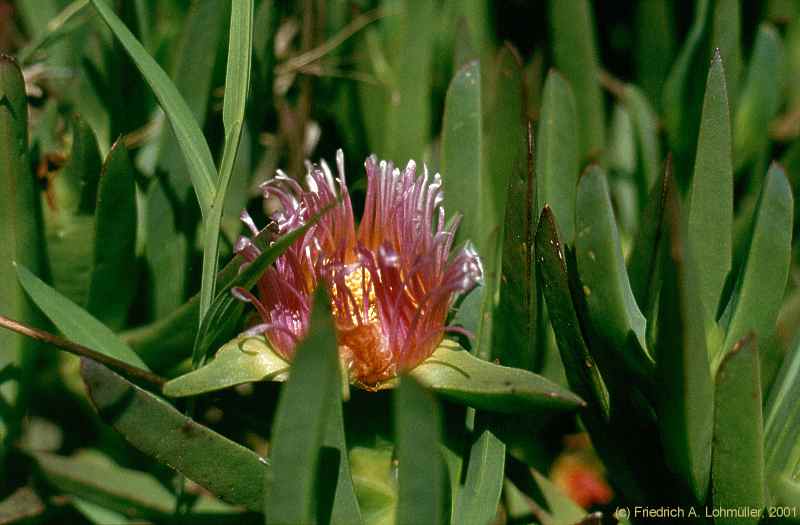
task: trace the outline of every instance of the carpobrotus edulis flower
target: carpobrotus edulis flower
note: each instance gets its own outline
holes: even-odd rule
[[[272,217],[279,234],[286,234],[321,214],[319,221],[308,229],[261,277],[257,286],[258,297],[243,289],[233,291],[239,298],[253,303],[263,321],[249,330],[250,334],[263,333],[277,353],[290,361],[297,344],[307,332],[314,291],[319,284],[326,287],[335,321],[340,356],[346,365],[352,381],[366,387],[373,386],[417,365],[430,356],[441,341],[445,331],[459,329],[445,326],[449,309],[458,295],[471,289],[482,277],[482,267],[477,253],[468,244],[451,257],[451,250],[459,220],[457,216],[446,225],[441,178],[438,173],[431,178],[426,167],[420,176],[413,160],[402,170],[372,156],[366,160],[367,191],[363,216],[357,229],[345,178],[343,152],[337,151],[338,176],[334,177],[324,160],[319,166],[308,164],[307,189],[281,172],[262,186],[265,198],[274,197],[281,207]],[[247,261],[253,261],[260,252],[251,239],[241,237],[235,249]],[[255,236],[260,232],[246,211],[241,218]]]

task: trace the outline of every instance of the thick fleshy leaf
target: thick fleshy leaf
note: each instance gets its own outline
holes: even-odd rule
[[[589,352],[571,296],[566,263],[559,239],[555,219],[549,207],[545,205],[540,217],[535,240],[535,250],[538,270],[541,276],[543,293],[568,382],[572,390],[584,399],[588,406],[586,412],[599,421],[605,421],[609,416],[609,403],[608,394],[593,356]]]
[[[485,291],[474,349],[481,357],[490,358],[492,350],[492,314],[496,306],[500,273],[499,269],[508,184],[511,173],[518,173],[525,167],[525,127],[523,123],[522,92],[522,75],[518,56],[511,48],[505,47],[485,63],[471,62],[464,66],[452,80],[446,98],[442,137],[442,175],[445,189],[445,206],[449,213],[459,212],[465,217],[458,231],[458,239],[473,241],[482,257],[485,273]],[[465,150],[462,145],[468,143],[476,146]]]
[[[504,478],[506,445],[486,426],[478,427],[474,433],[474,440],[470,449],[465,481],[459,493],[455,515],[452,521],[457,524],[482,525],[492,522],[496,515]],[[480,421],[482,415],[478,414],[476,418]]]
[[[509,180],[526,172],[526,141],[522,102],[523,87],[521,66],[518,54],[508,46],[504,46],[488,61],[482,66],[481,89],[481,135],[479,144],[481,149],[478,210],[479,235],[475,240],[483,263],[485,292],[480,325],[476,335],[477,354],[485,359],[494,358],[494,323],[502,279],[501,268]],[[463,201],[461,205],[465,215],[476,212],[466,207],[470,204]],[[525,347],[516,350],[523,356],[530,353]],[[457,145],[459,155],[463,150],[462,145]]]
[[[347,525],[357,525],[363,523],[362,513],[353,480],[346,439],[342,406],[342,396],[338,394],[330,397],[331,411],[328,415],[320,462],[322,482],[318,483],[320,494],[318,498],[318,517],[320,523],[325,523]],[[329,511],[330,518],[326,519]]]
[[[699,0],[694,7],[694,16],[690,30],[663,86],[663,101],[664,123],[669,141],[670,149],[675,156],[676,170],[676,181],[681,188],[688,187],[691,163],[694,153],[701,110],[705,78],[708,66],[709,51],[707,47],[711,0]]]
[[[764,426],[764,455],[767,480],[771,493],[776,492],[775,486],[780,480],[781,476],[792,476],[800,463],[800,405],[796,401],[800,396],[800,340],[798,340],[794,348],[785,358],[780,371],[770,392],[766,407]]]
[[[69,495],[78,497],[131,518],[163,520],[170,518],[174,512],[176,498],[154,477],[144,472],[121,467],[99,452],[93,451],[82,451],[70,457],[40,452],[34,453],[34,457],[45,479],[54,486]],[[202,523],[241,523],[247,517],[233,508],[207,497],[202,497],[192,509],[192,519]]]
[[[384,42],[391,70],[391,82],[387,87],[388,91],[382,128],[382,155],[402,165],[409,159],[419,159],[424,155],[430,136],[431,108],[429,103],[432,71],[432,52],[434,45],[436,12],[438,6],[425,0],[392,0],[386,7],[394,9],[394,15],[383,20]]]
[[[360,509],[366,524],[373,525],[393,525],[397,506],[397,482],[396,469],[393,464],[394,447],[387,445],[373,448],[355,447],[350,452],[351,471]]]
[[[321,453],[328,419],[332,416],[331,398],[336,399],[341,391],[339,387],[340,367],[333,321],[324,291],[320,288],[315,296],[309,334],[298,347],[294,356],[292,374],[282,389],[272,430],[272,466],[266,479],[264,507],[268,524],[314,523],[326,510],[314,507],[320,495],[315,496],[318,471],[322,474],[331,470],[330,465],[325,465],[325,454]],[[334,472],[340,472],[337,465]]]
[[[473,356],[453,341],[444,340],[430,358],[412,370],[410,374],[422,384],[451,400],[481,409],[504,412],[533,411],[566,411],[582,406],[582,400],[570,392],[543,377],[525,370],[500,366]],[[263,337],[240,337],[225,345],[210,363],[197,370],[171,380],[164,388],[165,395],[178,397],[196,395],[234,386],[241,383],[263,380],[286,380],[289,365],[281,358],[277,356]],[[379,389],[393,388],[397,384],[394,379],[378,386]]]
[[[112,147],[105,161],[99,183],[95,219],[95,231],[94,262],[92,270],[86,309],[97,318],[113,328],[119,328],[125,323],[129,307],[136,289],[135,272],[135,256],[137,223],[136,192],[133,168],[126,147],[122,141],[118,141]]]
[[[534,274],[533,243],[537,213],[535,207],[536,192],[533,170],[533,137],[529,126],[528,141],[528,163],[517,162],[511,165],[508,183],[502,251],[502,259],[500,267],[499,298],[493,313],[492,346],[492,358],[507,366],[534,370],[538,360],[536,342],[537,295]]]
[[[459,239],[471,239],[477,243],[479,239],[479,216],[475,213],[479,201],[481,169],[481,82],[481,64],[477,61],[472,61],[461,68],[451,80],[445,101],[442,137],[442,177],[446,188],[444,206],[448,213],[460,212],[463,216],[458,232]],[[462,148],[462,144],[472,144],[476,147]],[[479,251],[484,246],[478,245]]]
[[[674,3],[669,0],[651,0],[644,2],[636,3],[636,45],[639,52],[634,53],[636,61],[637,82],[653,104],[660,108],[664,83],[674,59],[676,50],[676,37],[674,15]]]
[[[605,175],[599,167],[593,165],[588,168],[579,182],[576,209],[576,237],[575,244],[577,265],[583,287],[583,293],[594,329],[605,346],[616,350],[628,369],[640,378],[646,377],[653,368],[653,359],[647,354],[645,333],[646,321],[639,308],[633,295],[625,265],[620,241]]]
[[[0,298],[0,314],[22,322],[38,324],[40,318],[16,278],[15,262],[29,267],[38,273],[44,266],[43,241],[40,234],[41,230],[39,196],[35,179],[30,169],[28,146],[28,108],[23,75],[19,67],[10,57],[0,54]],[[33,363],[31,351],[35,346],[34,342],[25,337],[3,329],[0,333],[0,371],[15,363]],[[6,382],[0,390],[0,394],[12,403],[16,401],[15,387]],[[29,369],[29,365],[23,364],[23,369]]]
[[[412,525],[422,523],[434,525],[441,525],[447,522],[446,518],[448,505],[445,494],[446,474],[444,461],[440,452],[442,429],[442,423],[438,404],[435,398],[411,377],[404,377],[394,395],[394,429],[397,449],[399,495],[396,519],[397,525]]]
[[[759,340],[765,340],[773,333],[787,282],[791,256],[792,222],[794,216],[792,191],[781,166],[774,163],[767,172],[752,222],[750,238],[746,251],[747,255],[736,284],[724,320],[729,319],[723,349],[730,349],[738,341],[752,331]],[[713,370],[717,367],[723,356],[722,350],[712,356]]]
[[[267,464],[265,460],[246,448],[216,433],[182,414],[160,398],[134,385],[104,366],[83,358],[81,365],[81,372],[91,400],[101,418],[122,434],[129,443],[144,453],[176,470],[230,504],[241,505],[253,511],[260,511],[263,507],[263,481],[266,476]]]
[[[216,171],[213,159],[202,132],[191,111],[171,80],[104,0],[92,0],[94,7],[121,43],[153,91],[169,121],[188,166],[190,175],[201,210],[207,210],[211,204],[214,194]]]
[[[712,496],[715,507],[720,508],[742,507],[761,510],[765,505],[763,419],[762,415],[761,380],[758,352],[754,338],[750,337],[739,341],[725,357],[716,375],[712,469]],[[721,524],[748,523],[754,524],[760,522],[758,517],[741,517],[727,518],[723,516],[715,519],[715,523]]]
[[[656,344],[656,372],[660,386],[656,409],[666,458],[671,470],[685,479],[691,494],[697,502],[705,501],[709,483],[713,426],[714,392],[706,344],[703,304],[697,294],[697,275],[690,250],[680,231],[680,213],[675,186],[668,190],[665,213],[667,224],[663,249],[664,262],[663,269],[664,278],[659,300],[658,319],[658,336]]]
[[[591,6],[589,0],[576,0],[568,1],[550,0],[549,7],[554,60],[556,66],[570,83],[574,91],[577,111],[581,118],[581,125],[578,129],[579,143],[579,151],[582,163],[590,159],[595,159],[601,154],[605,144],[605,115],[603,103],[603,97],[599,80],[600,66],[596,41],[595,24]]]
[[[639,202],[643,204],[650,188],[655,184],[659,177],[661,162],[661,155],[658,129],[659,125],[658,116],[644,94],[635,85],[627,84],[624,90],[622,99],[630,115],[636,137],[637,153],[637,165],[635,171],[636,181],[639,191]]]
[[[289,363],[275,353],[263,336],[240,336],[224,345],[207,365],[171,380],[164,385],[163,391],[165,395],[172,397],[181,397],[202,394],[249,382],[262,381],[283,381],[288,377]]]
[[[628,261],[628,271],[631,288],[636,301],[644,310],[647,315],[655,311],[657,292],[659,285],[659,248],[664,230],[665,219],[664,214],[667,192],[670,187],[674,183],[672,173],[672,160],[668,158],[663,175],[651,189]],[[650,319],[650,314],[645,317]]]
[[[734,168],[738,171],[746,164],[756,162],[756,170],[761,169],[766,160],[770,122],[780,107],[783,90],[784,64],[784,50],[780,35],[774,27],[765,23],[759,27],[745,81],[741,93],[734,121]]]
[[[19,282],[34,302],[68,339],[98,352],[102,353],[136,367],[148,370],[147,366],[135,352],[123,342],[106,326],[92,316],[88,312],[42,281],[21,264],[16,264],[17,276]]]
[[[535,213],[538,215],[545,204],[549,205],[561,229],[560,236],[570,244],[574,238],[575,204],[577,183],[579,172],[579,141],[575,99],[569,84],[556,70],[550,70],[545,83],[542,103],[541,116],[538,126],[535,156],[536,161],[537,209]]]
[[[446,398],[480,409],[503,412],[532,412],[567,411],[576,409],[585,404],[578,396],[541,376],[521,369],[505,367],[477,358],[451,341],[444,340],[433,355],[414,369],[410,373],[418,382]]]
[[[687,239],[699,272],[699,288],[695,291],[700,297],[706,309],[706,318],[709,323],[715,321],[723,286],[732,266],[733,192],[733,181],[730,116],[722,59],[718,50],[711,63],[708,75],[691,187]]]
[[[725,67],[725,81],[728,98],[735,106],[738,99],[742,68],[741,35],[741,3],[737,0],[718,0],[714,6],[711,44],[713,49],[718,50]]]

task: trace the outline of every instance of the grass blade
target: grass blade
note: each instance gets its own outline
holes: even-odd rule
[[[121,43],[153,91],[168,119],[184,155],[201,210],[205,213],[211,205],[215,189],[216,171],[211,153],[200,128],[185,101],[164,71],[149,54],[104,0],[92,0],[94,7]]]
[[[145,252],[153,284],[153,313],[155,318],[161,318],[174,312],[186,298],[186,289],[189,283],[189,268],[196,241],[197,206],[192,191],[192,178],[177,135],[166,125],[158,142],[158,154],[155,170],[156,178],[148,188],[146,207],[146,243]],[[179,38],[175,45],[176,51],[171,77],[201,130],[206,123],[218,54],[224,29],[227,25],[222,14],[227,12],[225,0],[200,0],[191,3],[183,21]]]

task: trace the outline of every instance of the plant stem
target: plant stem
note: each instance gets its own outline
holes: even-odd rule
[[[166,383],[166,379],[150,372],[136,367],[76,343],[49,333],[20,323],[4,316],[0,315],[0,326],[38,341],[49,344],[76,355],[88,358],[105,365],[119,372],[128,377],[138,379],[159,387]]]

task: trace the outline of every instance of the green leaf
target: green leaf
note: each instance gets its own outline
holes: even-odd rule
[[[652,103],[660,109],[662,98],[662,90],[670,68],[675,56],[676,44],[676,35],[673,11],[674,3],[669,0],[651,0],[644,2],[636,3],[635,25],[636,31],[636,52],[634,53],[636,62],[637,82]]]
[[[669,141],[670,148],[675,156],[676,168],[676,180],[683,189],[689,181],[688,174],[696,142],[701,110],[703,89],[708,60],[707,36],[710,16],[710,0],[701,0],[695,4],[694,18],[688,34],[664,84],[663,91],[663,102],[664,124]]]
[[[538,125],[535,155],[536,161],[537,207],[536,214],[540,213],[545,204],[549,205],[561,229],[560,237],[571,243],[574,238],[575,204],[579,167],[578,131],[575,99],[568,83],[556,70],[550,70],[545,83],[540,120]]]
[[[19,67],[10,57],[0,54],[0,298],[0,314],[24,323],[39,324],[39,316],[16,279],[15,261],[40,272],[44,266],[43,240],[41,236],[40,198],[35,179],[30,169],[28,146],[28,108],[23,75]],[[27,375],[33,365],[31,350],[37,345],[31,339],[3,329],[0,333],[0,371],[14,363],[21,364]],[[0,395],[15,403],[17,394],[9,382],[0,389]]]
[[[219,173],[219,179],[205,223],[205,232],[203,246],[203,262],[200,298],[200,316],[201,322],[208,310],[214,295],[218,262],[218,254],[220,230],[226,197],[239,149],[245,117],[245,110],[250,81],[252,53],[253,49],[253,16],[254,6],[252,0],[232,2],[229,35],[228,56],[225,88],[226,92],[223,104],[223,121],[225,132],[225,141]],[[196,354],[194,361],[195,365],[201,361]]]
[[[446,515],[448,505],[445,492],[446,474],[444,461],[439,449],[441,444],[442,423],[438,405],[435,398],[410,377],[404,377],[394,395],[394,430],[396,442],[396,450],[399,472],[399,496],[396,519],[397,525],[412,525],[422,523],[440,525],[448,521]]]
[[[256,284],[268,267],[274,263],[280,255],[310,228],[320,217],[316,216],[302,226],[286,234],[279,239],[269,244],[256,259],[227,282],[220,279],[220,288],[207,314],[203,319],[194,341],[193,360],[204,361],[207,352],[211,346],[223,336],[230,333],[236,321],[235,313],[242,308],[243,303],[232,295],[230,290],[235,287],[241,287],[249,290]],[[320,213],[326,213],[327,209]]]
[[[480,218],[477,210],[482,185],[481,178],[482,139],[481,92],[481,64],[477,61],[472,61],[461,68],[450,82],[445,101],[442,136],[442,175],[444,189],[444,207],[451,215],[458,211],[463,216],[457,234],[459,239],[472,239],[478,246],[479,253],[483,254],[483,241],[480,231]],[[463,148],[463,144],[470,144],[471,147]]]
[[[716,375],[712,469],[712,495],[715,508],[736,508],[763,509],[766,503],[764,488],[764,448],[761,391],[761,376],[759,368],[759,357],[754,338],[750,337],[738,342],[731,351],[727,353]],[[741,523],[758,523],[760,518],[727,518],[723,516],[714,520],[716,524]]]
[[[46,25],[46,31],[38,35],[34,39],[18,52],[17,56],[20,63],[27,66],[31,63],[38,52],[47,48],[58,42],[72,31],[80,26],[87,21],[87,17],[81,15],[85,15],[85,9],[89,4],[89,0],[74,0],[63,9],[53,18]]]
[[[47,481],[59,490],[121,514],[130,518],[148,518],[156,520],[163,520],[171,518],[175,507],[175,497],[154,477],[143,472],[119,466],[98,451],[81,451],[70,457],[40,452],[33,453],[40,470]],[[234,509],[208,497],[203,497],[192,509],[192,519],[202,523],[234,523],[244,517]]]
[[[206,334],[200,343],[209,349],[217,340],[221,344],[234,335],[236,313],[242,306],[241,302],[232,297],[229,289],[239,286],[249,289],[253,287],[265,270],[269,266],[300,236],[305,232],[310,224],[287,234],[265,250],[253,263],[240,273],[239,269],[245,262],[241,256],[237,255],[217,275],[218,291],[205,327],[201,325],[201,330]],[[199,306],[199,294],[193,297],[169,315],[148,325],[123,333],[122,338],[155,368],[167,368],[192,355],[192,348],[196,341]],[[258,237],[257,242],[263,242],[267,232]]]
[[[187,373],[169,381],[164,385],[163,392],[166,396],[173,397],[192,396],[215,391],[245,383],[259,381],[284,381],[288,376],[289,364],[272,349],[264,337],[239,336],[222,347],[208,364],[196,370]]]
[[[503,412],[511,412],[568,411],[582,406],[583,402],[578,396],[543,377],[525,370],[500,366],[476,357],[461,348],[452,341],[444,340],[431,357],[412,370],[409,374],[421,384],[452,401],[463,403],[478,409]]]
[[[787,282],[791,256],[792,221],[794,216],[792,191],[781,166],[773,163],[766,175],[751,226],[751,233],[746,252],[746,259],[741,270],[728,307],[730,314],[725,340],[722,349],[730,349],[738,341],[752,331],[760,340],[766,340],[773,332]],[[716,369],[725,352],[719,350],[712,358],[712,369]]]
[[[725,82],[728,98],[735,105],[738,100],[739,92],[739,86],[742,68],[741,43],[741,8],[739,0],[717,0],[713,13],[712,42],[712,48],[718,51],[725,66]]]
[[[117,141],[112,147],[105,161],[99,184],[95,220],[95,231],[94,262],[91,276],[86,310],[111,327],[118,328],[124,325],[127,318],[128,310],[136,290],[136,273],[135,258],[137,224],[136,191],[133,167],[123,141]]]
[[[188,163],[184,159],[180,143],[172,129],[166,126],[160,137],[155,170],[156,180],[152,181],[147,193],[145,252],[152,279],[153,308],[155,317],[160,318],[172,313],[185,300],[189,261],[195,237],[196,207],[191,189],[192,181]],[[221,0],[203,0],[192,2],[185,16],[171,73],[175,85],[201,130],[205,123],[214,77],[214,70],[225,24],[226,5],[232,3]]]
[[[331,412],[327,418],[327,422],[320,461],[321,476],[322,480],[320,491],[324,493],[328,491],[333,499],[329,520],[325,519],[324,506],[328,502],[319,496],[318,511],[319,523],[326,523],[348,525],[356,525],[364,523],[352,476],[345,433],[341,394],[330,396]],[[336,391],[341,392],[341,388]]]
[[[505,365],[534,371],[538,359],[536,343],[537,297],[534,275],[533,243],[537,213],[535,209],[536,191],[533,170],[533,145],[530,127],[528,137],[528,163],[516,162],[511,166],[508,182],[499,288],[499,298],[493,314],[492,345],[492,357]]]
[[[658,334],[656,346],[656,373],[659,380],[659,398],[656,407],[665,456],[671,470],[684,479],[696,502],[705,502],[709,482],[713,426],[714,393],[705,336],[704,308],[697,291],[697,276],[690,248],[681,236],[680,213],[675,186],[667,191],[666,210],[667,227],[663,248],[663,283],[660,294],[658,313]]]
[[[646,321],[636,304],[626,270],[620,241],[605,175],[599,167],[594,165],[589,167],[579,181],[576,208],[576,238],[575,245],[577,265],[583,287],[583,293],[594,329],[605,346],[615,350],[629,370],[639,378],[645,378],[655,365],[647,352],[645,335]]]
[[[17,264],[16,269],[19,282],[34,302],[50,319],[67,338],[77,343],[136,367],[148,370],[147,366],[138,355],[124,343],[107,327],[69,299],[42,281],[21,264]]]
[[[706,318],[710,325],[715,320],[723,287],[732,266],[733,192],[733,182],[730,117],[722,59],[718,51],[714,55],[709,71],[698,140],[690,197],[687,240],[699,272],[699,287],[696,291],[705,307]]]
[[[600,66],[596,41],[594,19],[591,6],[588,0],[578,0],[566,1],[551,0],[549,4],[550,21],[553,44],[553,55],[555,64],[572,86],[575,97],[577,112],[581,117],[581,125],[578,129],[580,159],[582,163],[590,159],[597,159],[602,153],[605,146],[605,115],[603,103],[603,96],[599,80]]]
[[[315,522],[315,497],[315,484],[319,475],[323,474],[320,453],[325,434],[327,422],[331,414],[331,398],[337,396],[339,391],[340,365],[334,328],[328,299],[321,287],[315,295],[309,334],[299,345],[294,356],[292,372],[281,393],[273,426],[271,459],[272,465],[266,480],[265,507],[267,523],[272,524],[284,523],[289,524]]]
[[[745,164],[757,162],[756,169],[760,169],[762,160],[766,160],[769,137],[768,133],[770,122],[780,108],[784,77],[784,50],[780,35],[772,25],[764,23],[759,27],[745,81],[741,93],[734,121],[733,147],[734,153],[734,169],[738,172]]]
[[[775,491],[774,487],[781,475],[792,476],[800,464],[800,405],[796,402],[800,394],[800,339],[798,339],[794,347],[786,356],[767,400],[764,427],[764,455],[767,480],[771,492]]]
[[[474,434],[474,440],[470,450],[465,482],[460,491],[453,523],[469,525],[484,525],[491,522],[495,518],[503,484],[505,463],[505,444],[488,428],[479,428]]]
[[[509,177],[511,173],[519,173],[525,164],[525,129],[523,122],[521,70],[518,57],[512,49],[506,47],[500,50],[487,65],[471,62],[464,66],[452,80],[446,99],[442,138],[442,171],[445,190],[445,206],[451,213],[459,212],[466,218],[458,232],[458,239],[471,239],[482,256],[485,276],[485,290],[480,323],[477,330],[475,349],[484,358],[491,356],[492,346],[492,321],[497,302],[500,273],[500,257]],[[474,144],[469,148],[463,149],[463,144]]]
[[[72,146],[69,161],[60,173],[53,180],[45,197],[44,214],[47,248],[54,287],[73,301],[83,307],[86,303],[94,257],[95,220],[93,215],[96,208],[98,187],[102,169],[102,163],[95,134],[83,118],[76,116],[72,120]]]
[[[656,310],[657,298],[657,291],[659,287],[659,248],[665,228],[665,218],[664,213],[668,189],[674,184],[672,172],[672,161],[670,156],[666,164],[663,175],[651,189],[628,261],[628,271],[631,288],[637,304],[642,306],[647,314],[651,314]],[[653,317],[649,315],[645,316],[649,319]]]
[[[627,84],[624,89],[622,100],[629,112],[634,128],[638,153],[638,161],[636,169],[636,180],[639,191],[639,202],[644,204],[647,193],[659,178],[661,162],[661,155],[659,139],[659,123],[658,116],[645,96],[635,85]]]
[[[539,375],[520,369],[500,366],[475,357],[452,341],[444,340],[433,355],[409,373],[424,385],[451,400],[481,409],[504,412],[533,411],[564,411],[579,407],[583,402],[575,395]],[[247,382],[268,380],[281,381],[286,379],[288,363],[278,356],[263,337],[242,336],[226,344],[210,363],[199,369],[169,381],[164,388],[165,395],[179,397],[202,394],[226,388]],[[378,386],[379,389],[393,388],[397,381],[391,380]]]
[[[201,130],[191,111],[171,80],[133,35],[104,0],[92,0],[94,7],[121,43],[153,91],[168,119],[184,155],[201,210],[205,212],[210,206],[214,195],[216,172],[212,156]]]
[[[608,394],[593,356],[589,352],[571,296],[566,263],[559,239],[555,219],[549,207],[545,205],[540,217],[535,240],[535,252],[541,279],[543,293],[568,382],[571,389],[587,403],[586,413],[592,418],[603,421],[609,418],[609,401]]]
[[[397,490],[396,469],[393,465],[393,448],[389,446],[379,446],[374,448],[354,447],[350,453],[351,470],[359,505],[364,518],[364,522],[370,525],[392,525],[394,521],[397,505]]]
[[[266,461],[251,451],[199,424],[179,412],[160,398],[132,384],[104,366],[83,358],[81,365],[81,372],[92,402],[102,419],[123,435],[132,446],[183,474],[230,504],[241,505],[250,510],[259,511],[263,508],[263,483],[267,470]]]
[[[386,17],[382,22],[385,36],[384,40],[391,70],[391,83],[387,86],[389,90],[384,111],[383,146],[380,150],[388,158],[402,165],[409,159],[422,159],[430,139],[432,55],[434,45],[436,12],[434,3],[424,0],[389,0],[384,7],[393,11],[393,16]]]

